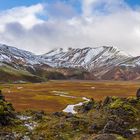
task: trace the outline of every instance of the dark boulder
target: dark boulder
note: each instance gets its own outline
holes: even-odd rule
[[[72,118],[74,115],[71,113],[67,113],[65,117],[68,118]]]
[[[131,98],[132,99],[128,99],[130,104],[133,106],[137,105],[139,101],[137,99]]]
[[[10,103],[6,101],[5,100],[3,95],[1,94],[3,93],[0,93],[1,97],[0,95],[0,126],[3,126],[8,125],[14,122],[12,121],[15,117],[15,112],[13,111],[15,111],[11,103]]]
[[[57,117],[63,117],[64,115],[64,113],[62,112],[55,112],[51,115],[53,115]]]
[[[132,115],[129,113],[132,113],[128,110],[123,109],[125,108],[116,108],[118,109],[114,109],[110,110],[110,113],[113,115],[117,115],[119,117],[128,116]]]
[[[90,134],[98,132],[99,128],[99,126],[95,123],[91,125],[88,129],[89,133],[92,133]]]
[[[86,103],[82,106],[82,111],[81,109],[82,113],[84,113],[89,111],[94,107],[95,103],[94,100],[92,100]]]
[[[36,111],[38,112],[34,112],[33,119],[34,120],[41,120],[45,114],[44,111]]]
[[[74,118],[76,119],[72,119],[70,120],[71,122],[72,129],[75,130],[81,128],[79,129],[84,128],[84,129],[89,125],[88,122],[86,120],[77,118],[78,119]]]
[[[132,136],[132,132],[129,130],[127,130],[129,124],[128,123],[123,121],[124,120],[119,120],[118,118],[117,122],[115,119],[114,121],[112,120],[108,121],[106,125],[104,126],[103,133],[113,133],[121,135],[127,138],[130,138]]]
[[[0,92],[0,100],[5,100],[4,94],[3,96],[1,89]]]
[[[97,124],[94,123],[91,127],[91,129],[95,130],[99,128],[98,127]]]
[[[96,107],[97,110],[100,110],[102,106],[102,101],[98,101],[100,102],[97,102]]]
[[[140,98],[140,87],[137,91],[136,96],[139,100]]]
[[[123,128],[120,127],[119,123],[117,123],[114,121],[108,121],[106,125],[104,126],[103,133],[118,133],[118,134],[122,133],[123,129]]]
[[[97,136],[92,139],[93,140],[117,140],[117,138],[112,134],[101,134]]]
[[[13,133],[4,132],[0,132],[0,140],[15,140],[16,138]]]
[[[127,130],[123,132],[123,137],[127,138],[131,138],[133,134],[132,131],[128,130]]]
[[[105,106],[111,103],[112,101],[112,97],[107,96],[103,102],[103,106]]]

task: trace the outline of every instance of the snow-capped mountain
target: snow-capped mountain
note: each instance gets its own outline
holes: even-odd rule
[[[16,61],[16,60],[23,63],[32,63],[30,64],[34,63],[37,63],[36,58],[36,56],[34,54],[27,51],[21,50],[14,47],[9,46],[1,44],[0,45],[0,61],[3,62],[7,62],[7,63]]]
[[[88,70],[93,70],[94,68],[98,68],[104,66],[118,65],[118,64],[122,63],[131,58],[133,57],[127,54],[122,51],[120,51],[116,48],[112,47],[108,47],[104,46],[103,47],[95,48],[89,48],[91,47],[80,49],[68,49],[67,51],[63,51],[63,49],[56,49],[49,52],[41,56],[41,58],[46,59],[49,63],[53,62],[53,65],[59,67],[82,67]]]
[[[133,57],[129,55],[122,51],[121,51],[117,48],[113,47],[109,47],[103,46],[104,47],[93,48],[87,47],[89,48],[77,49],[68,49],[67,51],[63,51],[63,49],[56,49],[49,52],[41,56],[42,58],[47,60],[51,64],[52,62],[52,66],[59,67],[70,67],[74,68],[79,67],[85,68],[87,71],[94,72],[95,75],[100,76],[102,75],[112,68],[116,66],[122,65],[126,63],[124,62],[129,62]]]
[[[43,64],[47,64],[47,60],[42,59],[41,57],[32,53],[28,51],[22,50],[14,47],[8,46],[4,44],[0,44],[0,62],[2,62],[10,64],[15,64],[12,66],[16,66],[20,65],[25,66],[29,66],[33,67],[31,66],[36,65],[38,64],[39,65]]]
[[[66,50],[61,49],[63,48],[55,49],[42,55],[36,55],[30,52],[18,49],[14,47],[11,47],[6,45],[0,44],[0,60],[1,64],[7,64],[17,69],[23,69],[28,71],[36,75],[36,73],[44,71],[51,71],[51,70],[63,73],[64,75],[64,69],[69,69],[73,69],[72,68],[86,71],[91,74],[95,76],[98,79],[111,79],[109,78],[112,74],[112,80],[113,78],[113,74],[115,78],[116,73],[118,73],[119,69],[122,73],[121,72],[121,76],[120,80],[123,76],[123,71],[126,76],[126,70],[127,68],[127,73],[131,68],[131,75],[132,75],[133,71],[136,71],[140,66],[140,57],[133,57],[129,55],[115,47],[102,46],[102,47],[95,48],[87,47],[82,49],[78,48],[76,49],[70,48]],[[140,77],[140,72],[137,70],[137,74],[137,75],[134,74],[135,76],[130,76],[132,78],[127,78],[131,80],[135,77],[135,80],[139,75]],[[65,73],[69,73],[66,70],[65,71]],[[118,78],[119,80],[119,75]]]

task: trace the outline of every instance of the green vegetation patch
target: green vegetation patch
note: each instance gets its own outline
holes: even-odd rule
[[[121,108],[125,110],[123,111],[127,111],[133,115],[134,115],[138,114],[138,110],[133,106],[132,106],[128,100],[124,100],[120,98],[116,98],[115,101],[114,101],[109,104],[109,108],[112,109],[120,109]]]

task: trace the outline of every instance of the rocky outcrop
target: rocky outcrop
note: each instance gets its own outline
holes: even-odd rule
[[[140,98],[140,87],[137,91],[136,96],[139,100]]]
[[[93,140],[117,140],[116,136],[115,136],[112,134],[101,134],[97,136],[92,139]]]
[[[83,103],[82,106],[76,107],[77,114],[68,113],[64,112],[56,112],[52,114],[46,113],[42,111],[28,111],[17,113],[19,115],[14,115],[16,114],[11,104],[7,102],[2,94],[0,94],[0,126],[1,130],[0,135],[0,139],[8,140],[17,139],[26,139],[33,140],[31,139],[54,140],[115,140],[132,139],[132,140],[136,137],[140,138],[140,111],[139,113],[140,107],[140,100],[139,96],[132,98],[108,97],[107,97],[102,101],[95,101],[93,98],[88,101]]]
[[[6,101],[5,100],[4,95],[3,97],[2,93],[0,93],[0,126],[3,126],[8,125],[13,123],[12,119],[16,118],[15,117],[15,114],[14,109],[11,103],[10,103]]]

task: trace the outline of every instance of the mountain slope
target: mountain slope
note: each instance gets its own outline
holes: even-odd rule
[[[0,44],[0,79],[1,82],[14,81],[14,82],[19,81],[39,82],[44,81],[44,79],[43,78],[38,76],[34,71],[36,71],[35,67],[40,67],[42,65],[46,65],[46,67],[48,66],[43,60],[39,60],[41,59],[36,55],[30,52],[13,47],[2,44]]]
[[[41,82],[42,80],[41,78],[28,72],[28,71],[17,69],[14,68],[8,65],[0,63],[0,82],[25,82],[29,81],[30,82]]]
[[[102,46],[104,47],[93,48],[87,47],[89,48],[77,49],[73,49],[71,48],[66,51],[65,52],[62,48],[58,49],[55,49],[41,56],[41,58],[42,58],[48,61],[51,66],[55,67],[59,67],[59,68],[63,67],[70,68],[83,68],[94,75],[97,78],[95,79],[116,80],[133,80],[138,79],[136,78],[140,76],[139,66],[140,68],[140,57],[133,57],[129,55],[124,52],[119,50],[118,48],[112,47]]]
[[[67,51],[63,51],[63,49],[59,49],[53,50],[48,53],[41,56],[41,58],[43,58],[47,60],[50,64],[53,64],[50,66],[57,67],[64,67],[79,68],[83,68],[90,72],[94,73],[95,76],[99,79],[107,72],[113,68],[120,65],[121,64],[125,64],[126,61],[128,63],[133,57],[127,54],[122,51],[119,51],[119,49],[113,47],[109,47],[103,46],[104,47],[94,48],[89,48],[91,47],[80,49],[68,49]]]
[[[81,67],[81,66],[86,69],[91,70],[95,67],[99,67],[104,66],[105,63],[109,65],[115,64],[115,65],[120,63],[121,62],[125,61],[129,58],[131,58],[132,57],[128,55],[121,51],[120,52],[117,48],[102,46],[104,47],[94,48],[89,48],[91,47],[80,49],[68,49],[67,51],[63,51],[63,49],[57,49],[53,50],[48,53],[41,56],[41,58],[43,58],[47,60],[49,62],[53,62],[54,64],[54,66],[63,67]]]
[[[136,80],[140,79],[140,57],[133,57],[120,50],[117,48],[104,46],[96,48],[91,48],[89,47],[81,49],[79,48],[76,49],[70,48],[66,50],[61,49],[63,48],[55,49],[45,54],[41,55],[36,55],[30,52],[18,49],[14,47],[11,47],[6,45],[0,44],[0,62],[8,66],[12,69],[19,71],[23,71],[34,76],[38,76],[39,77],[43,80],[52,77],[59,79],[59,77],[63,79],[69,78],[80,79],[89,79],[122,80]],[[0,65],[0,69],[2,68]],[[57,76],[52,76],[55,75]]]

